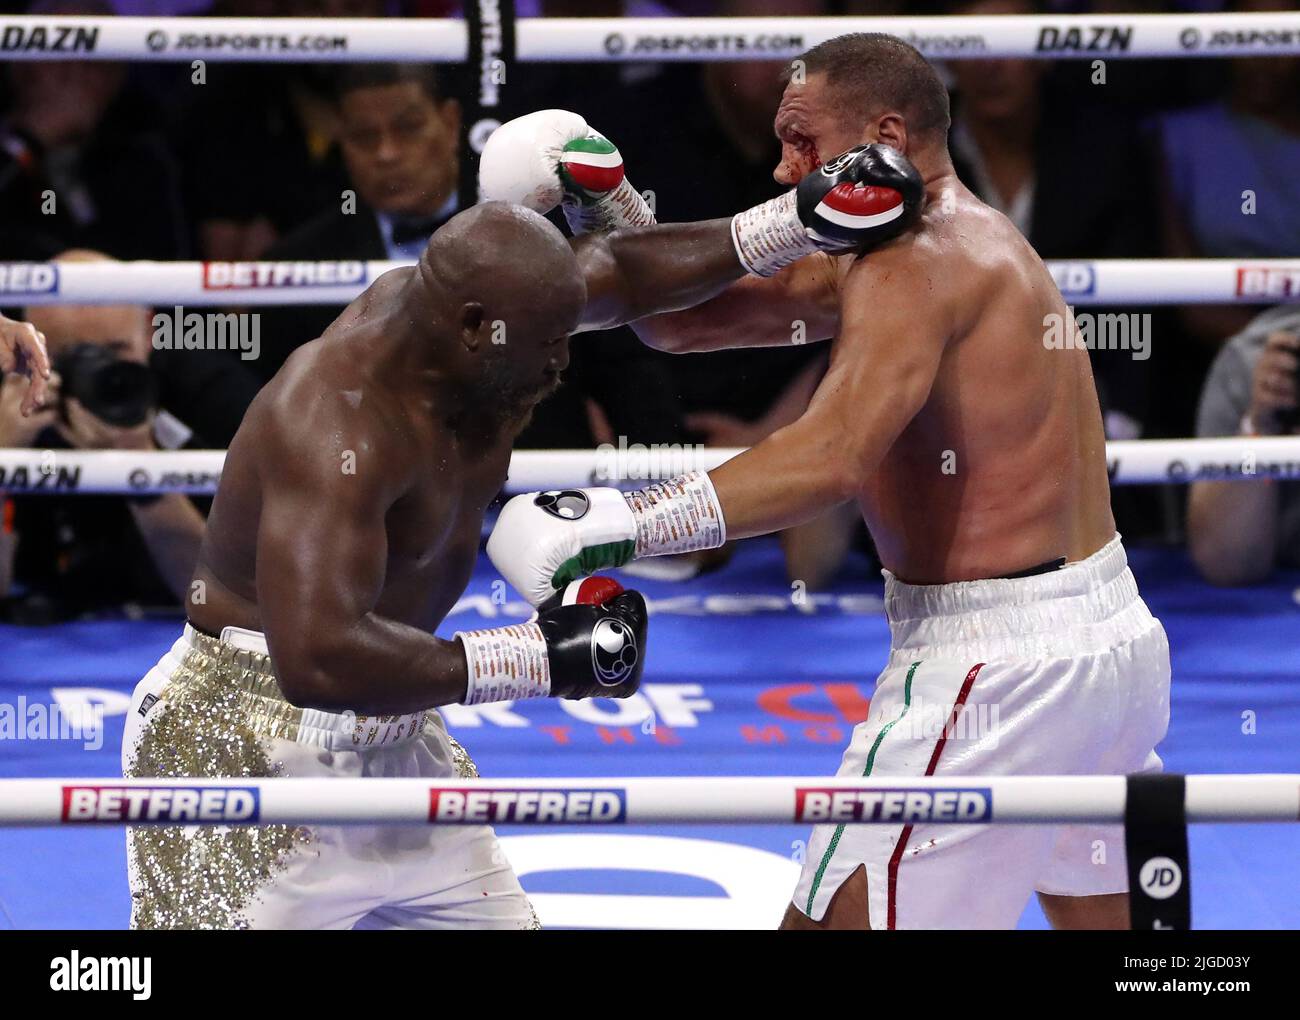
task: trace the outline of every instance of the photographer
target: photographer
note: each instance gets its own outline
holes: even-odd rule
[[[1300,566],[1300,484],[1265,478],[1251,480],[1205,481],[1192,484],[1189,511],[1189,548],[1198,570],[1210,583],[1221,585],[1244,585],[1264,581],[1276,566]],[[1271,309],[1257,316],[1246,329],[1231,339],[1216,358],[1201,395],[1197,431],[1199,437],[1300,435],[1300,310],[1292,306]]]
[[[149,450],[225,445],[256,391],[256,382],[241,365],[218,352],[152,350],[152,309],[132,306],[65,306],[29,308],[30,326],[45,337],[54,370],[46,394],[30,417],[21,413],[28,383],[18,376],[7,376],[0,387],[0,447]],[[11,496],[6,516],[14,578],[27,589],[27,599],[10,607],[21,621],[41,622],[128,603],[156,605],[184,599],[204,529],[204,518],[190,498],[176,493],[153,496]],[[100,261],[105,257],[91,252],[68,252],[61,261]],[[182,422],[169,408],[182,408],[190,422]]]

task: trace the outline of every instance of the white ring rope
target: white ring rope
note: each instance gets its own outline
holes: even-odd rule
[[[154,823],[219,824],[571,824],[610,825],[672,823],[785,824],[799,823],[894,824],[917,822],[952,824],[1016,824],[1123,823],[1127,796],[1125,776],[970,776],[933,778],[724,777],[503,779],[483,780],[248,778],[208,779],[0,779],[0,826]],[[1300,819],[1300,775],[1222,775],[1186,775],[1185,806],[1187,822],[1294,822]]]
[[[219,450],[191,450],[150,452],[53,450],[4,448],[0,450],[0,493],[87,495],[101,494],[142,495],[164,493],[215,494],[226,452]],[[1106,447],[1111,485],[1181,483],[1203,480],[1300,480],[1300,436],[1110,441]],[[591,449],[516,451],[512,456],[506,488],[509,493],[605,485],[635,486],[651,478],[668,478],[689,469],[711,470],[744,451],[740,449],[665,445],[649,447],[625,442]]]
[[[9,305],[99,304],[143,304],[171,310],[171,306],[251,306],[348,303],[385,271],[413,264],[408,261],[323,260],[319,261],[246,262],[144,261],[114,263],[0,262],[0,302]],[[1242,304],[1300,303],[1300,259],[1116,259],[1056,261],[1046,263],[1063,295],[1073,305]]]
[[[523,62],[576,61],[709,61],[789,58],[822,41],[853,30],[894,33],[934,59],[1009,57],[1053,58],[1218,57],[1300,53],[1300,13],[1271,13],[902,17],[674,18],[524,18],[516,20],[517,58]],[[197,59],[241,62],[464,61],[468,50],[466,23],[451,19],[377,19],[28,16],[0,17],[0,52],[4,59],[182,61]]]

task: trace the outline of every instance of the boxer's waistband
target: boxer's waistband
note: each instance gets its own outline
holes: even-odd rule
[[[885,608],[890,625],[894,653],[906,657],[1053,657],[1121,643],[1151,627],[1151,617],[1140,597],[1119,535],[1084,560],[1024,573],[1019,577],[986,579],[935,585],[914,585],[902,582],[886,570]]]
[[[1023,570],[1001,575],[994,579],[1001,580],[1013,580],[1031,577],[1052,572],[1063,568],[1067,563],[1066,557],[1060,557]]]
[[[405,742],[422,735],[429,711],[402,715],[361,716],[350,712],[336,713],[294,706],[285,699],[277,680],[263,633],[229,626],[218,638],[187,623],[180,643],[181,663],[170,675],[167,699],[175,703],[190,698],[230,697],[232,689],[243,722],[258,736],[289,740],[330,750],[364,750]]]

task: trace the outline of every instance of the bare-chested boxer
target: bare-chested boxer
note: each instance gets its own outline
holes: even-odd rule
[[[474,765],[446,730],[434,706],[545,696],[629,696],[640,681],[646,626],[644,600],[610,582],[592,584],[542,611],[536,621],[441,640],[431,634],[460,597],[475,566],[485,509],[505,482],[513,438],[568,363],[567,343],[588,297],[576,259],[560,231],[526,208],[493,203],[459,214],[434,235],[419,266],[384,274],[319,339],[299,349],[253,403],[229,450],[193,582],[184,634],[135,689],[124,738],[123,769],[128,777],[265,777],[471,777]],[[128,832],[134,927],[390,928],[531,927],[537,920],[489,826],[138,826]]]
[[[643,279],[693,273],[717,295],[689,310],[646,318],[651,309],[610,306],[605,322],[630,320],[646,342],[671,351],[694,351],[834,338],[828,372],[803,417],[715,471],[691,474],[629,494],[610,489],[583,490],[591,508],[580,520],[556,520],[534,496],[518,496],[506,506],[487,548],[499,570],[535,604],[576,576],[643,556],[700,548],[796,526],[847,500],[857,500],[884,564],[892,650],[874,691],[869,718],[856,728],[839,773],[855,777],[1134,773],[1161,768],[1155,749],[1167,727],[1170,665],[1165,632],[1140,598],[1110,511],[1102,422],[1086,349],[1047,349],[1044,335],[1073,320],[1047,269],[1012,223],[976,199],[957,179],[947,151],[948,101],[942,82],[916,50],[890,37],[856,34],[829,40],[799,57],[774,122],[784,150],[775,178],[797,189],[729,221],[649,229],[625,182],[609,177],[618,154],[604,141],[552,110],[502,127],[485,152],[482,179],[488,190],[544,206],[556,193],[598,227],[616,227],[605,239],[577,243],[590,286],[606,272],[612,250]],[[817,826],[785,926],[851,928],[1013,927],[1033,891],[1056,927],[1127,927],[1127,878],[1120,826],[1021,827],[938,824],[900,820],[895,824]],[[916,222],[907,216],[913,182],[882,176],[880,147],[904,154],[923,180],[923,208]],[[907,229],[881,244],[891,218]],[[973,724],[980,718],[998,720],[990,733]],[[736,282],[722,289],[727,263]]]

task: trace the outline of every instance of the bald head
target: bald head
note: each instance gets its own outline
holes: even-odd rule
[[[445,370],[458,380],[472,404],[520,427],[536,403],[555,388],[568,361],[568,336],[577,328],[586,302],[586,286],[576,257],[563,235],[543,217],[518,205],[492,201],[461,212],[434,233],[420,261],[417,279],[432,319],[430,326]]]
[[[435,232],[420,262],[420,275],[437,301],[441,297],[451,306],[446,311],[471,303],[482,307],[488,320],[503,322],[507,331],[530,324],[548,327],[552,333],[567,334],[575,329],[586,300],[585,286],[577,260],[564,235],[543,217],[523,207],[501,202],[488,202],[459,213]]]
[[[152,309],[146,306],[124,305],[99,306],[83,305],[30,306],[26,311],[25,318],[46,335],[51,357],[56,358],[67,349],[77,344],[90,342],[111,347],[120,359],[144,363],[148,361],[151,348]],[[82,249],[71,249],[59,254],[53,261],[60,263],[84,263],[111,264],[117,261],[99,252]]]

